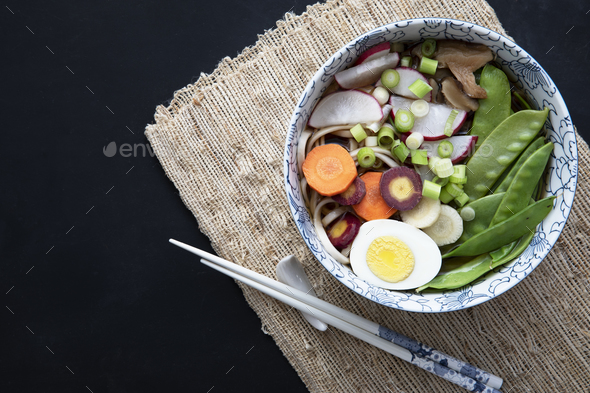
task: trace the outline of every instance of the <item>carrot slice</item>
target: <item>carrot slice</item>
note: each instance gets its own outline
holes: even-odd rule
[[[366,192],[365,196],[359,204],[352,206],[357,215],[368,221],[379,219],[386,219],[392,216],[397,210],[387,205],[380,192],[380,180],[383,172],[367,172],[360,177],[365,182]]]
[[[354,161],[347,150],[341,146],[336,144],[328,144],[315,147],[309,152],[302,166],[303,172],[309,186],[315,190],[321,195],[326,196],[333,196],[341,193],[347,190],[357,176],[357,170]]]

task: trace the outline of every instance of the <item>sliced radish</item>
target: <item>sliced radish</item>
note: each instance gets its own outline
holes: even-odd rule
[[[364,63],[362,62],[373,60],[377,58],[385,55],[390,52],[391,46],[389,42],[384,42],[373,47],[366,50],[362,53],[354,64],[355,66]]]
[[[395,94],[405,97],[415,99],[419,99],[414,93],[410,91],[408,87],[418,79],[422,79],[426,83],[428,84],[428,79],[418,71],[412,68],[406,67],[399,67],[395,70],[397,70],[400,76],[400,81],[398,85],[390,90]],[[429,103],[432,96],[431,91],[421,98]]]
[[[459,135],[444,139],[452,143],[453,147],[453,151],[450,157],[453,164],[456,164],[474,152],[476,142],[479,136],[463,135]],[[437,155],[438,146],[443,140],[437,141],[426,141],[421,145],[421,149],[426,149],[428,158]]]
[[[360,64],[339,72],[335,76],[336,82],[344,89],[353,89],[375,83],[376,81],[380,79],[382,72],[387,69],[396,67],[399,61],[399,55],[397,52],[384,55],[373,60],[366,61]]]
[[[420,118],[416,117],[411,132],[420,132],[424,137],[424,141],[431,141],[443,139],[448,137],[444,133],[445,124],[453,108],[444,104],[429,103],[429,113],[425,116]],[[414,100],[394,95],[390,96],[390,104],[393,108],[391,112],[393,118],[398,109],[409,109]],[[467,116],[467,112],[458,109],[458,114],[455,119],[452,126],[453,134],[459,130]]]
[[[372,95],[356,90],[350,90],[332,93],[320,100],[313,112],[308,123],[310,127],[319,128],[333,125],[358,124],[358,123],[369,124],[381,120],[383,116],[383,112],[379,103]]]

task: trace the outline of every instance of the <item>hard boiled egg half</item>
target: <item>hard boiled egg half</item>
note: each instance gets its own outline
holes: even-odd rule
[[[441,268],[442,260],[440,250],[434,241],[422,231],[410,225],[399,221],[388,219],[368,221],[362,225],[352,245],[350,256],[351,267],[357,276],[367,282],[381,288],[403,290],[416,288],[429,282],[436,276]]]

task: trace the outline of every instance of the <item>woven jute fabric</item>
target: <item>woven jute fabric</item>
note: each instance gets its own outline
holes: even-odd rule
[[[330,302],[503,377],[505,392],[590,392],[590,310],[589,299],[590,159],[588,147],[579,137],[579,183],[575,203],[566,228],[549,255],[529,277],[502,296],[470,309],[441,314],[418,314],[386,308],[353,293],[327,273],[306,247],[290,215],[283,184],[283,153],[289,119],[304,87],[324,61],[353,38],[380,25],[409,18],[435,16],[467,20],[505,34],[492,8],[483,0],[366,1],[342,0],[313,5],[301,16],[287,14],[275,29],[260,36],[258,42],[233,59],[225,58],[211,75],[202,75],[196,83],[178,91],[169,107],[157,107],[154,124],[147,126],[146,134],[167,175],[178,189],[181,197],[220,256],[275,279],[275,265],[285,256],[293,254],[301,260],[319,296]],[[314,330],[295,310],[250,288],[242,286],[245,298],[261,319],[263,330],[271,335],[311,392],[455,392],[461,389],[333,328],[325,332]]]

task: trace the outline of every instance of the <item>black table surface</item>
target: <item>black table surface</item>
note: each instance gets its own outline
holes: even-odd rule
[[[2,140],[0,144],[0,288],[3,298],[0,329],[0,392],[148,392],[173,391],[210,392],[261,391],[304,392],[305,387],[269,336],[263,333],[260,322],[232,280],[199,264],[197,258],[166,243],[171,236],[209,250],[211,246],[157,161],[146,148],[145,126],[153,121],[154,107],[168,102],[174,91],[196,80],[201,72],[212,72],[220,58],[234,56],[290,10],[299,14],[311,3],[291,0],[143,1],[6,1],[0,9]],[[590,4],[579,1],[490,0],[506,30],[546,68],[565,98],[575,125],[583,136],[589,136],[590,114],[587,104]],[[110,143],[129,144],[131,152],[107,157],[103,150]]]

